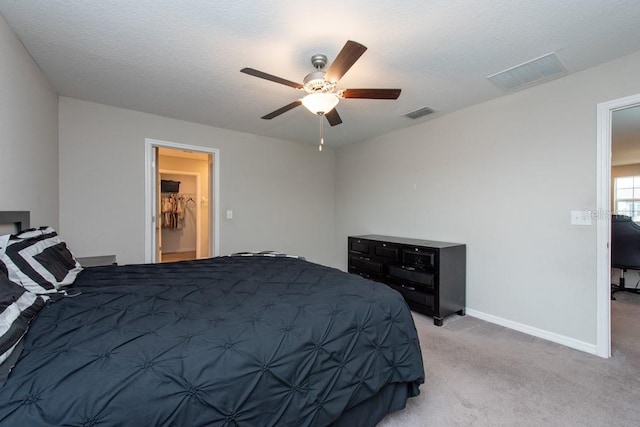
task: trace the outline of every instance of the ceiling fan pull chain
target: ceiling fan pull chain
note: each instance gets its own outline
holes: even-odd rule
[[[318,114],[318,115],[320,122],[320,138],[319,151],[321,152],[323,149],[324,142],[323,133],[323,114]]]

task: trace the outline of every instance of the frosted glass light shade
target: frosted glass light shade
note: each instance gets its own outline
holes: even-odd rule
[[[331,93],[312,93],[302,98],[302,104],[310,111],[315,114],[325,114],[329,112],[338,104],[339,100],[335,94]]]

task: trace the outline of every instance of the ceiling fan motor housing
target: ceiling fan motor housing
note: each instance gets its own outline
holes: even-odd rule
[[[336,85],[335,83],[329,82],[324,79],[325,73],[324,71],[316,71],[309,74],[304,78],[303,83],[304,88],[307,93],[314,93],[321,92],[325,93],[333,91]]]
[[[327,56],[322,54],[316,54],[311,57],[311,62],[317,71],[311,73],[306,76],[303,81],[303,85],[306,92],[310,94],[319,92],[326,93],[330,93],[335,89],[336,83],[326,81],[324,77],[326,73],[323,70],[327,63]]]

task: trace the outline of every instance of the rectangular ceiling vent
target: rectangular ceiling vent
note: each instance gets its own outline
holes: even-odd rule
[[[417,109],[413,111],[406,114],[404,116],[412,119],[416,119],[433,113],[437,110],[425,106]]]
[[[560,61],[555,52],[553,52],[487,77],[492,82],[505,91],[511,91],[534,85],[558,77],[567,73],[567,69]]]

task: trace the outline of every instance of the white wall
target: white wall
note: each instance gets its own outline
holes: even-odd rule
[[[0,14],[0,190],[0,210],[27,210],[31,212],[31,225],[50,225],[57,228],[59,224],[58,199],[58,123],[57,96],[39,68],[27,52],[4,18]]]
[[[343,269],[346,263],[346,239],[348,235],[372,233],[467,243],[467,304],[469,312],[550,333],[588,347],[596,343],[596,227],[570,226],[571,209],[596,209],[596,104],[640,92],[640,52],[630,56],[569,76],[339,150],[336,154],[337,168],[337,223]]]
[[[144,262],[144,203],[145,173],[144,146],[146,138],[220,149],[220,245],[221,255],[243,250],[278,250],[302,255],[315,262],[331,265],[339,263],[334,234],[335,172],[334,154],[331,149],[319,154],[316,147],[216,128],[108,106],[61,97],[59,104],[60,126],[60,223],[65,237],[77,255],[116,254],[120,263]],[[226,220],[224,214],[227,209],[234,209],[234,219]]]

